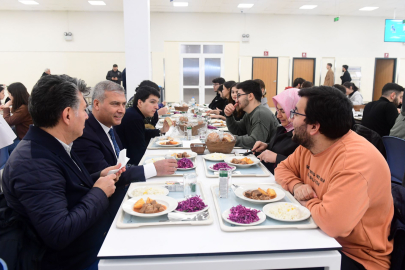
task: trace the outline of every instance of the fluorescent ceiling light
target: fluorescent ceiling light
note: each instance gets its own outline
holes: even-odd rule
[[[101,5],[99,6],[104,5],[105,5],[107,4],[103,1],[89,1],[88,0],[89,4],[94,5]]]
[[[173,2],[173,6],[176,7],[187,7],[188,6],[188,2]]]
[[[252,8],[254,4],[242,3],[237,6],[239,8]]]
[[[39,3],[35,1],[31,0],[19,0],[20,3],[27,5],[39,5]]]
[[[300,9],[313,9],[317,7],[317,5],[304,5],[299,8]]]
[[[364,7],[358,10],[362,11],[372,11],[377,9],[380,7]]]

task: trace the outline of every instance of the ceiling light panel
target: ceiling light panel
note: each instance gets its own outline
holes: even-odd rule
[[[317,7],[317,5],[304,5],[299,8],[300,9],[313,9]]]
[[[35,1],[31,0],[19,0],[20,3],[27,5],[39,5],[39,3]]]
[[[188,6],[188,2],[173,2],[173,6],[176,7],[187,7]]]
[[[255,5],[254,4],[246,3],[242,3],[238,5],[238,8],[251,8]]]
[[[89,1],[88,0],[89,4],[94,5],[99,5],[100,6],[105,5],[107,4],[103,1]]]
[[[364,7],[358,10],[362,11],[372,11],[377,9],[380,7]]]

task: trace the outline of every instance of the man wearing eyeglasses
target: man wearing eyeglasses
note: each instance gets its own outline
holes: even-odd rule
[[[260,86],[260,84],[252,80],[248,80],[238,84],[237,89],[238,89],[237,100],[235,104],[229,104],[226,106],[224,111],[228,128],[230,132],[236,136],[236,146],[248,149],[252,149],[256,141],[261,141],[267,143],[269,143],[271,139],[275,134],[279,124],[273,113],[267,108],[261,104],[262,92]],[[234,111],[237,106],[241,109],[246,112],[242,119],[240,121],[236,121],[233,114]]]
[[[216,110],[218,106],[218,103],[221,102],[221,98],[222,99],[218,91],[219,86],[225,83],[225,79],[221,77],[219,77],[212,80],[214,92],[216,93],[216,95],[212,101],[209,105],[208,107],[213,110]]]
[[[318,226],[328,235],[335,238],[342,246],[341,259],[341,269],[347,270],[358,269],[390,269],[390,255],[393,249],[393,240],[389,241],[390,227],[394,212],[393,198],[391,194],[390,171],[386,161],[379,151],[368,141],[351,130],[352,114],[352,105],[345,95],[337,89],[325,86],[301,89],[299,93],[300,99],[295,108],[290,114],[293,121],[294,130],[292,140],[300,144],[293,154],[279,164],[275,171],[275,180],[285,189],[292,193],[301,204],[310,210],[312,217]]]

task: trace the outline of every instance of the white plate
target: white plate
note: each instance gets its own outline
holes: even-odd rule
[[[225,132],[228,132],[229,131],[227,127],[221,127],[223,128],[219,128],[217,129]]]
[[[230,165],[244,168],[252,166],[257,164],[260,163],[260,160],[255,157],[251,156],[248,156],[248,158],[252,160],[255,163],[249,164],[235,164],[230,161],[234,158],[238,159],[242,159],[246,157],[242,156],[235,156],[233,157],[226,157],[224,161]]]
[[[278,201],[284,198],[285,194],[284,190],[278,188],[271,185],[268,185],[262,184],[260,185],[245,185],[241,186],[234,190],[235,195],[239,198],[248,201],[252,203],[259,204],[274,202]],[[276,197],[272,199],[268,200],[258,200],[250,199],[244,196],[244,192],[248,190],[254,190],[259,188],[259,187],[265,190],[266,192],[268,188],[269,188],[273,189],[276,193]]]
[[[275,207],[278,205],[283,204],[287,204],[285,203],[287,202],[277,202],[279,203],[274,203],[268,204],[263,207],[263,211],[265,214],[266,215],[271,218],[279,221],[290,222],[295,222],[302,221],[308,219],[311,215],[310,210],[300,205],[295,204],[291,203],[287,203],[293,205],[298,208],[301,212],[301,216],[300,218],[295,220],[291,220],[281,219],[276,217],[270,213],[271,208]]]
[[[156,157],[145,160],[144,164],[156,163],[154,162],[162,160],[166,159],[162,156],[163,157]]]
[[[220,153],[210,153],[212,154],[207,154],[203,156],[204,159],[212,161],[222,161],[228,157],[229,157],[229,155]],[[213,154],[218,154],[223,155],[223,158],[215,158],[214,159]]]
[[[190,160],[193,164],[193,167],[189,168],[177,168],[176,170],[184,171],[185,170],[190,170],[196,168],[196,164]]]
[[[130,187],[127,192],[127,195],[132,198],[133,197],[134,197],[133,193],[134,191],[139,189],[141,190],[145,190],[144,192],[148,189],[149,189],[153,188],[158,190],[164,193],[162,194],[157,195],[153,194],[145,194],[143,195],[158,196],[167,196],[165,195],[169,194],[169,190],[167,188],[160,186],[133,186],[135,185],[131,186]]]
[[[212,167],[216,164],[209,166],[208,169],[215,172],[219,171],[220,170],[216,170]],[[235,171],[236,170],[236,166],[229,166],[231,167],[230,171]]]
[[[126,201],[122,204],[122,209],[127,213],[131,215],[132,215],[145,218],[150,218],[167,214],[167,213],[171,212],[177,208],[178,202],[173,198],[167,196],[149,195],[146,195],[138,197],[134,197]],[[158,203],[166,206],[166,210],[158,213],[148,214],[139,213],[134,211],[133,212],[133,207],[136,202],[140,199],[143,198],[146,203],[148,197],[153,200],[156,200],[157,202]]]
[[[259,220],[259,221],[248,224],[243,224],[234,222],[228,219],[230,213],[230,209],[227,210],[225,210],[222,214],[222,218],[227,222],[231,224],[242,226],[254,226],[262,223],[266,220],[266,216],[263,212],[258,209],[255,210],[259,210],[258,214]],[[249,209],[253,209],[255,208],[253,208],[245,207]]]
[[[162,145],[161,143],[169,141],[170,140],[161,140],[163,141],[159,141],[155,143],[161,147],[174,147],[179,146],[183,143],[182,142],[177,140],[172,140],[179,143],[175,145]]]
[[[175,153],[177,154],[178,153],[182,153],[186,152],[190,157],[188,157],[186,158],[192,159],[197,157],[197,153],[188,151],[171,151],[167,154],[171,155]],[[180,158],[174,157],[177,159],[175,160],[179,160],[183,158]]]
[[[205,200],[203,200],[203,201],[206,206],[204,209],[194,212],[184,212],[176,210],[173,211],[176,212],[186,214],[197,214],[205,211],[209,209],[209,205],[207,204]],[[179,199],[178,202],[180,202],[186,200],[184,197],[183,199]]]

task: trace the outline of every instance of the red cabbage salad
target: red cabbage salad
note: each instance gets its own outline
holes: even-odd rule
[[[237,205],[239,206],[233,207],[230,209],[230,213],[228,219],[231,221],[238,223],[244,224],[248,224],[256,222],[260,220],[258,216],[259,210],[247,208],[241,205]]]
[[[183,158],[179,160],[178,161],[178,168],[192,168],[193,166],[193,164],[191,160],[187,158]]]
[[[177,211],[186,212],[196,212],[202,210],[207,207],[203,201],[200,197],[201,196],[194,196],[178,203],[178,205],[176,209]]]
[[[215,170],[218,170],[222,168],[230,170],[233,168],[231,167],[226,163],[222,162],[220,163],[218,163],[213,166],[214,171]]]

